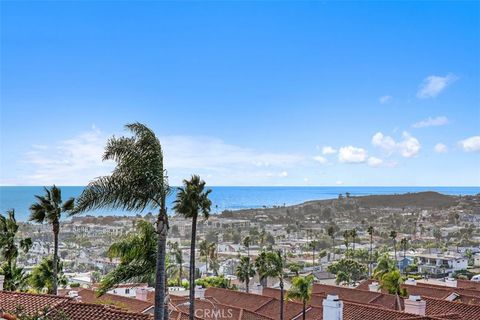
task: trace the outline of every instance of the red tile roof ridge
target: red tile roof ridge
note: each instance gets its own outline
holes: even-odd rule
[[[24,292],[10,291],[0,290],[0,294],[1,293],[16,295],[34,296],[38,297],[38,296],[54,298],[66,300],[71,300],[71,298],[70,297],[60,296],[52,294],[48,294],[40,293],[41,294],[35,293]]]

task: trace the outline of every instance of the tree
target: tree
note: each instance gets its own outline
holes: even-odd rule
[[[175,262],[178,279],[177,284],[179,287],[181,286],[183,270],[183,256],[181,248],[179,246],[178,242],[176,242],[172,244],[171,253]]]
[[[388,273],[397,269],[397,264],[385,254],[378,259],[376,268],[373,271],[373,278],[380,281],[384,274]]]
[[[189,298],[190,302],[189,309],[189,316],[190,320],[194,320],[195,286],[194,288],[195,272],[195,250],[196,234],[197,220],[200,213],[206,220],[209,217],[211,202],[208,197],[211,192],[211,189],[205,190],[205,182],[197,175],[193,175],[190,180],[183,180],[183,187],[180,187],[177,193],[176,199],[174,202],[174,210],[179,214],[187,218],[192,219],[192,225],[190,251],[190,272],[189,276],[190,288],[189,287],[190,293]]]
[[[244,256],[240,258],[240,262],[236,269],[236,274],[238,278],[241,282],[245,282],[246,290],[247,293],[249,293],[249,286],[250,278],[254,276],[255,274],[255,270],[250,262],[250,258]]]
[[[307,302],[311,299],[312,293],[312,288],[314,279],[312,275],[303,277],[301,276],[293,278],[292,285],[290,289],[287,293],[287,299],[293,299],[302,301],[303,306],[302,313],[302,319],[305,320],[306,318],[306,308]]]
[[[406,257],[406,251],[408,247],[408,239],[406,238],[402,238],[400,242],[401,247],[403,251],[403,259],[407,258]]]
[[[75,212],[82,212],[106,207],[114,209],[120,209],[140,212],[147,208],[152,209],[159,209],[156,223],[157,243],[157,250],[155,274],[155,303],[154,320],[163,320],[168,318],[168,302],[165,295],[166,287],[166,242],[168,230],[168,218],[166,206],[166,196],[170,192],[163,164],[163,155],[161,145],[154,132],[141,123],[126,124],[126,129],[133,133],[133,137],[113,137],[108,141],[102,160],[115,160],[116,166],[110,175],[97,178],[88,185],[77,200]]]
[[[366,277],[367,270],[366,266],[352,259],[342,259],[328,266],[327,270],[331,273],[336,275],[336,284],[345,283],[348,285],[353,284],[358,281]]]
[[[41,196],[35,195],[38,201],[30,206],[30,220],[39,223],[47,222],[52,225],[54,244],[52,280],[52,289],[51,293],[57,295],[57,266],[59,265],[58,248],[58,239],[60,228],[60,220],[63,214],[67,213],[71,215],[74,208],[74,198],[69,198],[66,202],[62,202],[61,189],[54,185],[49,189],[45,187],[45,196]]]
[[[309,244],[309,246],[312,251],[312,266],[314,269],[315,265],[315,250],[318,244],[319,243],[315,240],[312,240]]]
[[[279,282],[280,290],[280,320],[284,320],[284,270],[283,272],[284,263],[281,251],[262,251],[256,261],[257,272],[258,272],[261,282],[265,282],[268,277],[278,278]]]
[[[38,292],[46,292],[50,294],[55,293],[55,288],[58,284],[62,286],[66,286],[67,282],[67,278],[63,275],[63,263],[57,259],[57,265],[55,269],[53,265],[55,259],[51,256],[47,257],[48,258],[43,258],[39,264],[34,267],[29,278],[29,283],[32,288]],[[54,272],[57,272],[57,278],[54,278]],[[55,280],[58,283],[54,283]]]
[[[398,266],[396,250],[396,244],[397,232],[393,230],[390,233],[390,238],[392,239],[393,243],[394,253],[395,265]]]
[[[14,210],[7,211],[7,216],[0,214],[0,255],[4,261],[0,268],[0,272],[4,277],[4,290],[10,291],[23,290],[25,287],[27,276],[22,268],[18,267],[16,263],[19,252],[19,249],[27,254],[32,245],[32,241],[30,238],[26,238],[18,240],[17,238],[17,234],[19,226],[16,220]]]
[[[349,247],[349,242],[351,234],[349,230],[345,230],[343,233],[344,241],[344,243],[346,247],[346,251],[348,251]]]
[[[352,240],[352,245],[354,251],[355,249],[355,242],[358,235],[357,231],[354,227],[354,229],[350,230],[350,236]]]
[[[372,272],[372,259],[373,245],[373,241],[374,227],[370,225],[367,230],[368,233],[370,237],[370,241],[369,258],[369,276],[371,276]]]
[[[291,272],[295,274],[295,276],[299,276],[299,273],[301,269],[302,269],[300,265],[296,263],[290,263],[290,265],[288,267],[290,271]]]
[[[215,244],[216,243],[210,243],[206,240],[202,240],[199,245],[200,249],[200,257],[204,257],[205,258],[206,266],[206,273],[208,276],[208,262],[211,256],[213,250],[214,253],[216,247]]]
[[[120,283],[131,282],[136,282],[147,283],[151,285],[155,284],[157,246],[158,236],[154,226],[149,222],[144,220],[140,220],[136,223],[135,230],[122,239],[112,244],[107,251],[107,255],[110,259],[117,258],[120,260],[120,264],[102,279],[97,294],[102,295]]]
[[[387,272],[383,275],[380,280],[380,287],[385,290],[388,291],[389,294],[402,295],[401,285],[402,281],[403,283],[401,275],[398,269]]]
[[[332,260],[335,260],[335,238],[336,230],[334,225],[330,225],[327,230],[327,233],[330,238],[331,238],[332,242],[332,246],[333,258]]]

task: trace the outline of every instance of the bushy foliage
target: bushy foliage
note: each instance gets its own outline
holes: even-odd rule
[[[235,286],[232,286],[230,280],[225,278],[222,274],[221,276],[215,276],[198,279],[195,282],[196,285],[201,286],[205,288],[213,287],[217,288],[232,289],[236,289]]]
[[[337,284],[343,283],[348,284],[352,284],[360,280],[365,278],[367,275],[367,267],[363,264],[351,259],[342,259],[330,265],[327,270],[331,273],[336,275],[336,280]]]

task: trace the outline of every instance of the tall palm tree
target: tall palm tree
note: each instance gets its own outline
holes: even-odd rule
[[[334,226],[332,225],[328,227],[327,232],[328,236],[332,239],[332,250],[333,256],[332,260],[335,260],[335,235],[336,231]]]
[[[249,286],[250,278],[254,276],[255,274],[255,270],[250,262],[250,258],[248,257],[243,256],[240,258],[240,262],[236,269],[236,274],[238,278],[241,282],[245,282],[246,290],[247,293],[249,293]]]
[[[357,237],[357,231],[355,227],[354,229],[350,230],[350,235],[352,239],[352,244],[354,252],[355,250],[355,241]]]
[[[280,250],[276,252],[274,251],[263,251],[259,256],[256,261],[257,271],[260,277],[261,282],[265,282],[269,277],[274,278],[278,278],[279,282],[280,290],[280,320],[284,320],[284,273],[283,269],[284,267],[284,263],[281,251]]]
[[[178,286],[181,286],[182,277],[183,273],[183,254],[178,242],[174,242],[172,246],[172,254],[176,265],[178,277]]]
[[[402,238],[400,242],[401,247],[403,251],[403,260],[405,260],[406,256],[406,252],[408,245],[408,239],[406,238]],[[405,263],[405,262],[406,261],[402,262]]]
[[[216,247],[215,243],[208,243],[206,239],[202,241],[201,241],[199,245],[200,251],[200,257],[205,257],[206,265],[206,273],[208,276],[208,265],[209,259],[211,259],[215,252]]]
[[[57,268],[59,264],[58,249],[58,240],[60,228],[60,220],[63,214],[72,214],[74,207],[74,198],[70,198],[64,202],[62,200],[61,189],[54,185],[49,189],[45,187],[45,195],[43,196],[35,195],[38,201],[30,206],[30,221],[34,221],[38,223],[42,223],[47,222],[52,225],[54,244],[52,279],[52,293],[56,295],[57,293],[57,280],[58,272]]]
[[[205,182],[197,175],[193,175],[190,180],[183,180],[183,187],[180,187],[177,193],[176,199],[174,202],[174,210],[186,218],[192,218],[192,225],[190,251],[190,272],[189,276],[190,288],[190,293],[189,297],[190,301],[189,310],[189,316],[190,320],[194,320],[195,286],[195,252],[196,234],[197,220],[200,213],[206,220],[209,217],[211,202],[208,197],[211,192],[210,189],[205,190]]]
[[[312,253],[312,266],[314,269],[315,265],[315,250],[318,243],[316,240],[312,240],[309,244],[310,249],[311,247]]]
[[[344,241],[344,243],[346,247],[346,251],[348,252],[349,246],[349,242],[351,234],[349,230],[345,230],[343,233]]]
[[[77,200],[75,212],[82,212],[106,207],[110,208],[137,211],[142,211],[147,208],[152,209],[159,209],[156,225],[157,241],[157,249],[155,275],[155,311],[154,316],[155,320],[161,320],[168,319],[168,302],[165,295],[166,287],[165,263],[166,259],[166,242],[168,230],[168,219],[166,205],[166,197],[170,191],[165,170],[163,164],[163,155],[160,142],[152,130],[140,123],[126,124],[126,129],[133,133],[132,137],[113,137],[108,141],[102,160],[115,160],[116,166],[110,175],[97,178],[88,185]]]
[[[370,225],[367,230],[368,233],[370,237],[370,241],[369,258],[369,276],[371,276],[372,272],[372,259],[373,245],[373,241],[374,227]]]
[[[398,264],[396,250],[396,244],[397,232],[393,230],[390,233],[390,237],[393,241],[394,254],[394,258],[396,267],[398,267]]]
[[[302,301],[303,306],[302,313],[302,319],[305,320],[306,318],[306,306],[312,295],[312,289],[314,277],[311,275],[305,277],[301,276],[293,278],[292,282],[292,286],[287,293],[287,298],[290,299],[298,300]]]
[[[246,236],[243,241],[243,245],[247,248],[247,256],[250,257],[250,250],[251,240],[250,236]]]

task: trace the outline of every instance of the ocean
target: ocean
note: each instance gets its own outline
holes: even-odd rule
[[[212,213],[218,213],[226,209],[231,210],[277,206],[298,204],[306,201],[336,198],[339,194],[348,192],[353,196],[358,196],[378,194],[400,194],[410,192],[433,191],[451,195],[471,195],[480,193],[480,187],[360,187],[338,186],[306,187],[216,187],[211,187]],[[17,221],[27,221],[29,214],[28,208],[35,200],[34,195],[44,195],[43,186],[0,186],[0,212],[4,214],[6,210],[15,209]],[[83,190],[83,186],[61,186],[63,199],[70,197],[77,197]],[[86,213],[90,215],[134,215],[138,212],[126,212],[119,210],[98,210]],[[168,197],[168,207],[171,208],[175,193]],[[150,211],[147,209],[140,214],[145,214]]]

